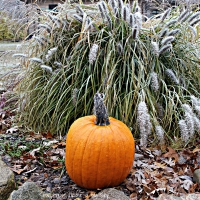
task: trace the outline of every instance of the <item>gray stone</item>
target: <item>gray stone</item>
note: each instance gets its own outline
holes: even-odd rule
[[[43,192],[41,190],[34,182],[26,182],[21,186],[20,186],[18,190],[13,191],[8,199],[9,200],[49,200],[51,199],[51,195]]]
[[[9,168],[2,160],[0,156],[0,200],[6,200],[9,196],[10,194],[15,188],[14,174]]]
[[[193,177],[193,181],[198,183],[200,186],[200,169],[196,169],[194,172]]]
[[[113,188],[107,188],[109,189],[105,189],[103,190],[99,193],[93,196],[90,200],[132,200],[121,191],[117,190]]]
[[[185,200],[181,197],[177,197],[173,195],[162,194],[158,196],[160,197],[157,198],[157,200]]]
[[[200,200],[200,194],[189,194],[186,196],[186,200]]]
[[[185,164],[187,160],[181,155],[180,155],[178,159],[178,164]]]
[[[200,200],[200,194],[192,194],[184,195],[179,197],[172,195],[162,194],[156,199],[159,200]]]

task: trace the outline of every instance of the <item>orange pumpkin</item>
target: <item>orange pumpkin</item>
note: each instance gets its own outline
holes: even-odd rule
[[[89,189],[93,189],[111,187],[119,185],[126,177],[129,173],[132,167],[134,158],[135,149],[135,145],[133,136],[129,129],[125,124],[118,120],[107,116],[107,113],[103,103],[103,99],[99,93],[95,95],[99,102],[93,107],[96,107],[95,113],[96,115],[87,116],[77,119],[71,126],[68,133],[66,141],[66,168],[69,175],[72,180],[78,185],[85,188]]]

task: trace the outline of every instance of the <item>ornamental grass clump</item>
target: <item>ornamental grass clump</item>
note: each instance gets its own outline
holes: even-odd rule
[[[144,22],[139,6],[135,2],[131,5],[124,4],[121,0],[112,0],[108,2],[102,1],[95,5],[72,5],[68,3],[64,3],[57,8],[58,12],[53,14],[43,11],[38,33],[31,39],[30,51],[26,62],[27,73],[20,86],[20,90],[25,94],[21,101],[27,101],[21,114],[24,124],[36,131],[49,131],[53,134],[65,134],[68,128],[75,119],[92,113],[93,107],[92,97],[97,91],[105,93],[105,102],[110,115],[122,121],[131,128],[136,138],[140,138],[141,146],[146,146],[151,139],[154,143],[171,144],[178,138],[182,139],[182,143],[176,145],[182,146],[196,138],[199,130],[194,124],[194,133],[187,121],[188,116],[182,105],[187,104],[197,113],[193,96],[199,100],[200,89],[199,84],[200,78],[199,59],[200,55],[198,13],[191,8],[185,11],[178,7],[166,11],[155,17],[149,18]],[[196,114],[192,119],[198,121],[200,116]],[[185,138],[186,131],[193,137]],[[141,105],[145,105],[145,115],[142,109]],[[191,27],[198,33],[194,36]]]
[[[28,4],[19,0],[1,0],[0,3],[0,40],[11,41],[16,41],[23,40],[28,36],[30,32],[36,29],[36,25],[38,21],[39,20],[40,20],[38,15],[39,9],[35,4]]]

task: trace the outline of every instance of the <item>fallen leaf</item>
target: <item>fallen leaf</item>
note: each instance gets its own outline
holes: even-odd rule
[[[190,159],[196,158],[197,154],[196,156],[196,153],[193,152],[188,149],[186,149],[181,152],[181,153],[183,157],[187,160],[192,160]]]
[[[49,146],[53,144],[58,143],[58,141],[56,140],[52,140],[54,141],[44,142],[43,143],[44,146]]]
[[[37,134],[35,134],[34,137],[36,139],[41,139],[43,137],[41,135]]]
[[[133,167],[141,167],[143,164],[143,162],[139,160],[136,160],[133,165],[135,166]]]
[[[192,184],[194,185],[191,185],[189,192],[191,193],[195,193],[195,189],[198,188],[198,183],[193,184],[195,183]]]
[[[159,168],[165,169],[166,168],[166,164],[165,163],[161,164],[163,163],[154,162],[155,165]]]
[[[155,194],[156,191],[157,193],[160,192],[162,193],[166,191],[166,188],[159,188],[154,190],[150,193],[153,194]]]
[[[34,132],[30,132],[30,134],[29,132],[30,136],[34,136]]]
[[[131,200],[137,200],[138,198],[137,197],[137,193],[135,192],[130,195]]]
[[[31,137],[27,137],[26,136],[25,141],[34,141],[36,139]]]
[[[37,168],[36,166],[35,168],[24,173],[26,174],[30,173],[36,170]]]
[[[137,161],[135,160],[140,160],[144,158],[144,155],[136,153],[135,152],[135,156],[134,160]]]
[[[153,154],[157,156],[161,156],[162,155],[162,151],[160,150],[155,150],[154,149]]]
[[[21,165],[14,165],[14,167],[10,167],[10,169],[18,174],[20,174],[26,170],[28,169],[28,165],[27,164],[24,168],[20,169]]]
[[[172,184],[177,185],[178,184],[179,186],[182,182],[179,177],[174,177],[176,178],[170,179],[170,180]]]
[[[29,159],[34,159],[36,157],[34,157],[28,153],[24,155],[19,158],[23,160],[23,161],[27,161]]]
[[[192,181],[192,178],[190,176],[182,175],[183,176],[179,176],[179,178],[184,180],[188,180]]]
[[[152,192],[154,190],[148,186],[149,185],[143,184],[143,188],[146,193],[148,194]]]
[[[196,153],[194,152],[199,152],[200,150],[199,148],[196,148],[191,152]]]
[[[53,136],[49,131],[46,133],[42,133],[43,137],[45,137],[47,139],[52,139],[53,137]]]
[[[186,190],[189,191],[190,187],[194,184],[193,183],[191,180],[184,180],[183,183],[184,184],[180,187],[182,187]]]
[[[136,170],[135,176],[138,182],[140,182],[141,183],[144,179],[145,181],[145,176],[143,172],[141,171],[143,170],[138,170],[137,172]]]
[[[62,157],[65,156],[65,150],[63,149],[57,149],[54,151],[51,151],[54,153],[52,154],[61,155]]]
[[[18,146],[18,149],[23,149],[21,150],[28,148],[26,146],[22,145]]]
[[[136,191],[136,187],[134,183],[132,182],[134,181],[127,181],[126,186],[127,189],[131,191],[131,192]]]
[[[1,121],[0,124],[0,128],[2,131],[2,132],[7,130],[8,128],[5,121]]]
[[[163,156],[163,157],[174,158],[175,160],[175,162],[177,162],[179,157],[176,151],[170,147],[168,147],[169,152],[165,153]]]
[[[66,142],[59,142],[58,145],[62,147],[65,147],[66,146]]]
[[[57,156],[51,156],[51,160],[56,161],[58,161],[59,157]]]
[[[166,188],[168,184],[168,177],[167,179],[164,175],[162,178],[158,179],[159,178],[155,178],[154,177],[155,181],[156,184],[158,186],[153,189],[161,188]]]
[[[51,147],[54,148],[54,149],[58,147],[58,144],[56,144]]]
[[[89,191],[89,194],[85,196],[85,199],[89,199],[97,193],[93,191]]]
[[[173,158],[169,158],[169,160],[164,159],[163,161],[168,165],[171,167],[175,166],[175,162],[171,159]]]
[[[44,173],[44,177],[47,178],[48,178],[48,174],[46,173]]]
[[[6,133],[11,133],[12,134],[19,131],[18,127],[16,126],[14,127],[13,127],[7,130]]]
[[[6,113],[1,113],[1,118],[4,119],[6,118]]]
[[[35,157],[35,153],[39,151],[41,148],[39,148],[41,147],[37,148],[31,151],[30,154],[32,157]]]

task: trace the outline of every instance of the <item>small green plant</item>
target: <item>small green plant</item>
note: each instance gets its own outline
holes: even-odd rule
[[[31,151],[40,147],[40,148],[37,152],[37,154],[41,154],[43,157],[43,152],[48,150],[49,147],[44,146],[42,143],[43,142],[37,142],[33,143],[32,141],[26,141],[24,137],[20,137],[19,139],[9,141],[4,138],[1,139],[5,141],[3,142],[1,142],[0,145],[0,155],[6,154],[11,156],[12,157],[18,158],[26,154],[31,152]]]
[[[18,148],[17,141],[16,143],[6,142],[5,143],[1,143],[0,145],[1,149],[0,153],[1,152],[2,155],[4,153],[10,155],[11,157],[15,157],[19,158],[23,153],[26,149],[25,147],[24,149]]]
[[[93,109],[93,96],[98,91],[105,93],[105,101],[110,115],[122,121],[130,127],[135,137],[139,137],[142,146],[146,146],[149,137],[153,138],[155,143],[173,143],[176,137],[182,139],[181,146],[187,145],[200,131],[198,114],[200,89],[198,85],[200,80],[199,60],[200,54],[199,47],[199,12],[193,11],[188,8],[185,10],[180,7],[170,8],[155,17],[143,22],[139,6],[134,1],[133,5],[125,4],[120,0],[107,3],[103,1],[94,6],[64,4],[57,8],[57,16],[50,13],[43,13],[43,23],[39,25],[40,29],[40,34],[33,37],[31,45],[26,76],[21,83],[20,88],[24,95],[20,102],[22,116],[25,124],[37,131],[49,131],[53,134],[66,134],[69,125],[78,117],[91,114]],[[68,14],[72,11],[76,10],[76,14]]]

